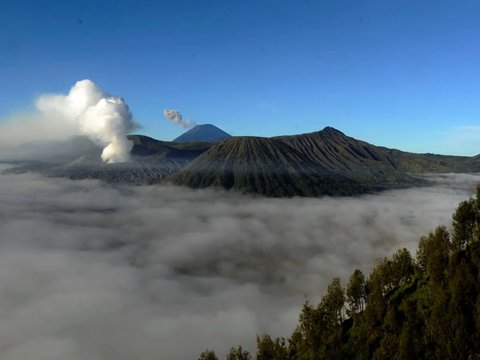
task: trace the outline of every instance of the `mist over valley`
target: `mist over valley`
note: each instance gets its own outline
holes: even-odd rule
[[[356,197],[271,199],[215,190],[196,190],[162,185],[142,186],[112,185],[96,180],[73,180],[27,173],[0,175],[0,314],[0,358],[9,360],[38,359],[159,359],[195,359],[204,348],[215,348],[221,357],[233,346],[241,343],[249,350],[255,349],[255,334],[269,333],[275,336],[288,336],[295,326],[304,299],[317,302],[333,276],[347,277],[356,267],[368,272],[376,258],[390,255],[401,246],[414,250],[420,237],[438,225],[450,223],[451,213],[458,203],[472,195],[479,177],[474,175],[434,175],[435,186],[386,191],[379,194]]]

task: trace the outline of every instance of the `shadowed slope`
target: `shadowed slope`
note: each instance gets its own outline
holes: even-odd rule
[[[189,162],[197,157],[210,148],[214,144],[207,142],[180,143],[161,141],[142,135],[129,135],[128,139],[134,143],[131,153],[135,160],[156,161],[167,159],[183,163]]]
[[[294,196],[345,195],[359,193],[366,190],[355,182],[340,175],[334,174],[325,167],[312,163],[307,157],[280,140],[254,137],[236,137],[218,143],[178,172],[169,177],[170,181],[176,184],[199,188],[214,186],[271,196]]]

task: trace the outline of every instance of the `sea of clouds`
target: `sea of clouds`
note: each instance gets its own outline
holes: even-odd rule
[[[274,336],[289,336],[296,324],[304,299],[317,302],[333,276],[340,276],[345,281],[356,267],[368,273],[374,259],[391,254],[401,246],[415,251],[419,237],[441,224],[450,224],[452,213],[459,202],[471,196],[480,177],[471,175],[448,175],[430,178],[439,182],[435,186],[391,191],[354,198],[286,199],[268,199],[207,190],[198,191],[166,186],[116,187],[92,180],[76,181],[48,178],[33,174],[2,175],[0,180],[0,360],[65,360],[196,359],[203,349],[214,348],[222,358],[230,347],[240,343],[253,352],[256,335],[266,332]]]

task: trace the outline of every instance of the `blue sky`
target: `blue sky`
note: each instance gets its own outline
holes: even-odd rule
[[[454,0],[421,1],[414,0],[320,0],[316,1],[250,0],[201,1],[197,0],[118,1],[50,1],[0,0],[0,117],[31,109],[33,100],[42,93],[67,91],[78,80],[88,78],[113,95],[124,96],[136,119],[145,126],[140,132],[162,139],[172,139],[183,131],[165,119],[161,111],[166,108],[177,109],[198,123],[212,123],[235,135],[270,136],[315,131],[330,125],[351,136],[377,144],[409,151],[472,155],[480,153],[480,1]]]

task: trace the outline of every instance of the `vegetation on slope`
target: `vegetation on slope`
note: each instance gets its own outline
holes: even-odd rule
[[[415,258],[405,249],[398,250],[392,257],[378,260],[369,276],[365,277],[359,269],[354,271],[345,289],[341,285],[339,277],[333,280],[319,304],[304,303],[298,325],[292,335],[286,340],[282,338],[273,339],[268,335],[258,336],[255,358],[259,360],[271,359],[280,360],[355,359],[480,359],[480,187],[478,187],[476,197],[461,203],[454,214],[451,234],[444,225],[421,238]],[[239,347],[233,347],[228,355],[229,360],[253,359],[252,355]],[[214,350],[208,350],[200,355],[200,360],[217,359]]]
[[[400,184],[408,184],[415,183],[416,179],[400,170],[392,157],[384,149],[368,143],[347,136],[341,132],[331,127],[327,127],[321,131],[305,134],[279,137],[275,138],[284,142],[303,154],[313,162],[324,166],[334,173],[341,174],[363,184],[375,184],[379,185]]]
[[[480,156],[466,157],[408,153],[397,150],[380,147],[352,138],[333,128],[327,127],[320,131],[304,134],[271,138],[251,137],[234,137],[217,143],[209,142],[167,142],[140,135],[127,135],[133,143],[131,162],[118,164],[104,164],[100,158],[101,148],[86,138],[79,137],[75,140],[55,145],[55,150],[49,156],[40,156],[47,149],[40,149],[34,161],[22,162],[8,172],[19,173],[33,171],[49,176],[77,179],[93,178],[116,183],[147,184],[162,182],[166,179],[176,184],[194,188],[217,187],[267,196],[280,197],[295,196],[352,195],[377,190],[423,184],[427,182],[412,174],[448,172],[480,173]],[[198,129],[211,129],[206,125],[199,125]]]
[[[340,174],[335,174],[321,165],[312,163],[307,157],[281,141],[274,139],[254,137],[235,137],[219,143],[214,146],[190,163],[169,178],[172,183],[197,188],[212,187],[220,187],[250,193],[256,193],[268,196],[309,196],[332,195],[350,195],[365,192],[365,188],[356,182],[347,178]]]
[[[412,177],[407,173],[430,173],[465,172],[463,173],[480,172],[480,164],[478,157],[468,157],[410,153],[378,146],[350,137],[331,127],[327,127],[320,131],[298,135],[277,137],[303,154],[313,161],[322,164],[332,171],[346,176],[362,183],[407,184],[412,182]]]

